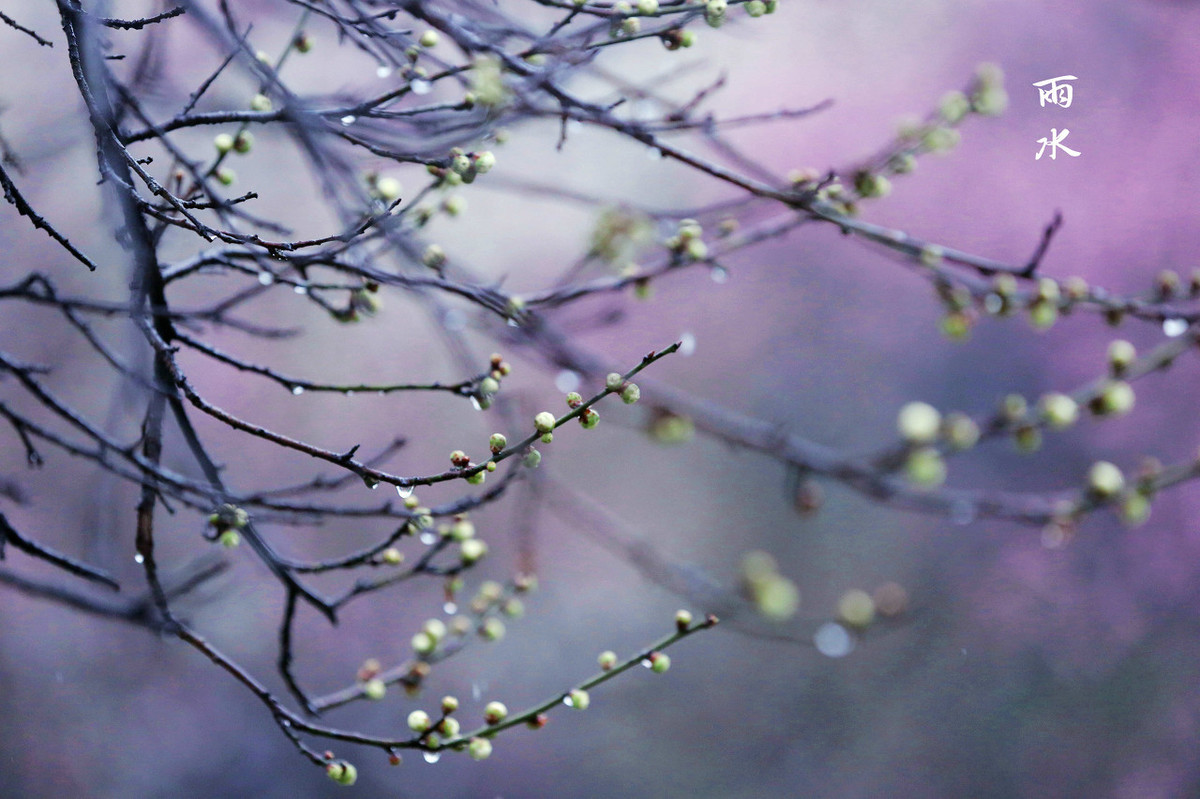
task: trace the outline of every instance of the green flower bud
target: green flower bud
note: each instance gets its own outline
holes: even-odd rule
[[[221,545],[227,548],[234,548],[240,545],[240,535],[236,530],[228,529],[220,533],[218,539]]]
[[[420,45],[427,48],[431,48],[436,46],[439,43],[440,37],[437,31],[431,30],[426,30],[421,35],[419,39]]]
[[[382,552],[381,555],[383,562],[389,565],[400,565],[404,560],[404,554],[394,547],[389,547]]]
[[[659,10],[659,4],[658,0],[637,0],[637,8],[640,14],[647,15],[653,15]]]
[[[625,35],[632,36],[640,32],[641,28],[641,20],[635,17],[623,19],[620,26],[620,32]]]
[[[344,760],[332,761],[326,765],[326,771],[328,776],[335,782],[341,785],[347,786],[351,786],[355,784],[357,777],[357,768],[352,764]]]
[[[624,377],[616,372],[607,374],[605,382],[606,389],[610,391],[617,391],[624,385]]]
[[[1124,374],[1136,359],[1137,355],[1134,345],[1124,340],[1115,340],[1109,344],[1107,356],[1110,369],[1113,375],[1118,377]]]
[[[942,263],[944,252],[942,248],[936,245],[926,245],[919,250],[918,259],[922,265],[932,268],[938,266]]]
[[[581,425],[585,429],[593,429],[598,425],[600,417],[598,413],[591,408],[588,408],[578,417]]]
[[[1013,442],[1018,452],[1027,454],[1035,452],[1041,448],[1043,439],[1041,431],[1036,427],[1030,424],[1024,424],[1017,427],[1013,432]]]
[[[717,28],[724,24],[727,8],[727,0],[706,0],[704,14],[706,22],[710,27]]]
[[[492,617],[485,620],[480,631],[481,637],[487,641],[497,641],[503,638],[506,632],[506,628],[503,622],[499,618]]]
[[[493,746],[490,740],[480,737],[473,737],[468,744],[468,751],[471,758],[478,761],[486,759],[492,754]]]
[[[1043,396],[1039,401],[1039,409],[1041,417],[1051,429],[1061,429],[1071,426],[1078,419],[1079,411],[1078,404],[1069,396],[1059,393],[1051,393]]]
[[[293,42],[296,50],[301,54],[306,54],[312,50],[314,42],[311,36],[306,32],[300,32],[295,38]]]
[[[488,550],[487,543],[479,539],[472,538],[461,542],[460,547],[460,557],[464,565],[471,565],[484,557]]]
[[[461,728],[460,722],[456,718],[449,717],[442,720],[438,726],[438,731],[443,735],[450,739],[455,738],[459,735]]]
[[[437,642],[445,637],[447,633],[446,625],[440,619],[432,618],[425,622],[422,629]]]
[[[390,203],[400,198],[402,194],[402,184],[396,178],[389,176],[379,177],[375,182],[375,192],[378,197],[385,202]]]
[[[459,195],[450,195],[443,200],[441,206],[443,211],[451,217],[457,217],[466,211],[466,200]]]
[[[449,531],[452,538],[461,542],[473,538],[476,532],[474,524],[469,519],[459,519],[452,524]]]
[[[1119,468],[1107,461],[1099,461],[1092,465],[1088,473],[1088,487],[1097,496],[1103,498],[1114,496],[1124,488],[1125,483],[1123,475]]]
[[[634,404],[641,398],[640,389],[635,383],[628,383],[621,391],[621,399],[626,404]]]
[[[922,139],[922,144],[929,152],[940,153],[949,152],[957,147],[961,140],[961,134],[955,129],[943,127],[934,127],[925,133]]]
[[[220,133],[215,136],[213,140],[214,147],[219,154],[225,154],[234,148],[234,138],[231,134],[225,133]]]
[[[977,424],[968,415],[958,412],[947,415],[943,424],[943,435],[948,445],[954,450],[961,451],[969,449],[975,445],[981,435]]]
[[[860,629],[868,627],[874,619],[876,609],[874,599],[865,591],[856,589],[845,592],[840,598],[837,605],[837,614],[839,619],[848,626]]]
[[[419,655],[428,655],[435,651],[437,645],[437,641],[425,631],[420,631],[413,636],[411,640],[411,644],[414,651]]]
[[[272,102],[268,97],[260,93],[253,96],[250,102],[250,108],[255,111],[262,112],[270,111],[272,108]]]
[[[680,609],[675,615],[675,622],[676,628],[680,631],[686,630],[691,624],[693,620],[693,616],[688,610]]]
[[[531,447],[524,455],[523,460],[524,465],[529,468],[537,468],[540,464],[542,456],[539,451]]]
[[[407,716],[407,724],[410,730],[417,733],[423,733],[429,730],[432,726],[432,722],[429,714],[422,710],[414,710]]]
[[[387,689],[386,683],[381,679],[376,677],[366,681],[363,686],[364,695],[369,699],[374,700],[381,700],[386,695]]]
[[[420,500],[414,493],[403,500],[404,507],[409,510],[414,510],[420,506]]]
[[[587,691],[580,689],[572,689],[567,696],[568,702],[571,707],[578,710],[586,710],[590,704],[590,697]]]
[[[897,418],[897,428],[903,438],[912,443],[918,444],[931,443],[938,437],[941,421],[941,414],[932,406],[923,402],[911,402],[902,407]]]
[[[945,463],[937,449],[930,447],[921,447],[911,452],[905,465],[906,473],[910,482],[919,487],[935,487],[942,484],[945,480],[947,471]]]
[[[236,180],[236,172],[231,168],[223,166],[217,169],[214,174],[219,183],[225,186],[231,186]]]
[[[550,412],[544,411],[537,414],[534,419],[535,427],[538,433],[542,434],[551,432],[555,429],[556,421],[556,417]]]
[[[670,657],[664,653],[658,652],[653,652],[649,657],[652,672],[659,674],[664,673],[670,668],[671,662]]]
[[[507,437],[500,433],[493,433],[489,440],[489,447],[492,453],[495,454],[499,453],[505,449],[507,445]]]
[[[890,193],[891,189],[890,181],[885,176],[863,170],[855,175],[854,181],[855,189],[859,195],[865,198],[876,198],[883,197]]]
[[[500,390],[500,385],[499,381],[492,377],[488,376],[483,378],[480,382],[479,388],[480,392],[486,395],[491,395],[496,393]]]
[[[749,0],[744,6],[747,13],[750,17],[755,18],[762,16],[766,13],[766,3],[762,0]]]
[[[971,110],[970,104],[966,96],[961,91],[952,91],[944,95],[939,106],[939,112],[948,124],[958,124]]]
[[[1048,329],[1054,325],[1059,315],[1059,311],[1056,302],[1037,300],[1030,305],[1028,311],[1030,324],[1034,329],[1039,331]]]
[[[540,441],[545,444],[552,443],[553,439],[553,433],[547,432],[540,437]]]
[[[464,154],[460,153],[452,158],[451,163],[451,169],[461,175],[464,175],[470,171],[472,165],[470,159]]]
[[[429,244],[422,255],[422,263],[426,266],[433,269],[441,268],[445,264],[447,259],[445,251],[440,245],[434,244]]]
[[[604,671],[609,671],[616,666],[618,659],[616,653],[610,650],[606,650],[598,655],[598,661],[600,668]]]
[[[252,149],[254,138],[253,134],[248,131],[240,131],[237,135],[233,142],[233,150],[239,154],[246,154]]]
[[[888,166],[893,173],[898,174],[908,174],[914,171],[917,165],[917,161],[914,155],[906,152],[895,155],[888,161]]]
[[[514,619],[523,617],[525,610],[524,604],[519,598],[513,597],[505,601],[500,611],[507,617]]]
[[[1120,507],[1121,520],[1128,526],[1133,527],[1141,525],[1150,517],[1150,499],[1140,491],[1130,491],[1123,496]]]
[[[450,455],[450,460],[453,466],[460,468],[463,468],[469,465],[470,461],[469,457],[463,450],[454,450]]]
[[[487,724],[492,725],[498,724],[506,718],[508,714],[508,710],[505,704],[498,701],[491,701],[485,707],[484,714],[484,718]]]
[[[1100,392],[1091,402],[1089,406],[1094,413],[1103,416],[1121,416],[1132,410],[1135,402],[1135,394],[1131,385],[1125,381],[1113,380],[1107,383]]]
[[[448,715],[456,711],[459,707],[459,700],[453,696],[446,696],[442,698],[441,707],[443,714]]]

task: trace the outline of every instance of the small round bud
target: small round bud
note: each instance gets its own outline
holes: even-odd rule
[[[1099,461],[1092,465],[1088,473],[1088,487],[1096,495],[1101,498],[1111,497],[1119,493],[1124,487],[1125,481],[1122,473],[1118,467],[1108,461]]]
[[[767,12],[767,7],[764,0],[749,0],[744,7],[746,12],[750,17],[755,18],[761,17],[763,15]]]
[[[490,171],[496,165],[496,159],[494,155],[491,151],[484,151],[475,154],[473,163],[476,173],[482,175]]]
[[[520,618],[524,615],[525,611],[524,603],[518,598],[512,597],[505,601],[500,610],[506,617],[515,619]]]
[[[365,682],[363,686],[364,695],[369,699],[374,700],[381,700],[387,694],[387,688],[386,684],[382,679],[375,677]]]
[[[248,131],[240,131],[237,135],[233,142],[233,150],[239,154],[246,154],[252,149],[254,140],[253,134]]]
[[[498,618],[492,617],[485,620],[479,632],[482,638],[487,641],[497,641],[503,638],[506,633],[505,623]]]
[[[587,691],[580,689],[573,689],[568,693],[567,698],[570,706],[575,709],[580,710],[586,710],[590,704],[590,697]]]
[[[414,510],[420,506],[420,500],[414,493],[404,499],[404,507],[409,510]]]
[[[874,618],[876,608],[873,598],[864,591],[856,589],[848,591],[841,596],[837,605],[837,614],[839,619],[848,626],[861,629],[868,627]]]
[[[456,738],[459,734],[461,730],[460,722],[456,719],[451,717],[442,720],[438,726],[438,731],[448,738]]]
[[[451,169],[461,175],[464,175],[470,171],[472,166],[471,161],[466,155],[461,153],[452,157],[451,164]]]
[[[497,467],[496,461],[489,460],[485,465],[486,471],[490,473],[496,471]]]
[[[930,447],[921,447],[910,452],[905,468],[908,478],[914,485],[924,487],[935,487],[942,484],[945,480],[947,471],[945,463],[937,449]]]
[[[909,442],[918,444],[931,442],[937,439],[941,423],[941,415],[935,408],[925,402],[910,402],[901,409],[897,418],[897,427],[901,435]]]
[[[976,444],[980,436],[980,431],[975,421],[970,417],[960,412],[955,412],[947,415],[944,420],[942,433],[949,447],[955,450],[960,451],[969,449]]]
[[[1127,526],[1134,527],[1141,525],[1150,517],[1150,501],[1146,494],[1136,490],[1125,493],[1120,505],[1120,515],[1122,520]]]
[[[492,453],[496,454],[502,451],[507,447],[507,437],[500,433],[495,433],[490,436],[489,443],[489,447]]]
[[[442,267],[446,262],[447,258],[444,250],[439,244],[429,244],[422,255],[422,263],[429,268],[436,269]]]
[[[375,182],[375,191],[378,197],[382,200],[389,203],[393,202],[401,197],[402,193],[402,184],[396,178],[389,176],[379,177]]]
[[[498,724],[506,718],[508,714],[508,709],[504,704],[498,701],[492,701],[485,706],[484,715],[485,721],[490,725]]]
[[[268,97],[260,93],[253,96],[250,102],[250,108],[255,111],[262,112],[270,111],[272,108],[272,102]]]
[[[585,429],[593,429],[598,425],[600,417],[598,413],[591,408],[587,408],[580,416],[579,419],[581,426]]]
[[[1098,415],[1105,416],[1121,416],[1132,410],[1136,398],[1133,388],[1129,383],[1119,380],[1114,380],[1108,382],[1090,404],[1092,411]]]
[[[886,196],[891,192],[891,182],[883,175],[867,171],[863,171],[856,174],[854,180],[855,189],[859,195],[865,198],[878,198]]]
[[[486,759],[492,754],[493,746],[490,740],[480,737],[473,737],[468,744],[468,751],[471,758],[478,761]]]
[[[556,423],[556,417],[548,411],[544,411],[537,414],[534,419],[535,429],[542,434],[554,431]]]
[[[413,636],[411,640],[411,645],[415,653],[419,655],[429,655],[437,648],[437,641],[425,631],[420,631]]]
[[[579,407],[583,404],[583,398],[579,393],[571,391],[566,396],[566,402],[570,408],[575,409]]]
[[[214,147],[218,153],[223,155],[233,149],[234,145],[234,138],[231,134],[225,133],[220,133],[215,136],[213,140]]]
[[[961,91],[952,91],[944,95],[939,106],[939,113],[949,124],[955,124],[962,120],[970,111],[971,107],[967,98]]]
[[[1039,401],[1039,408],[1041,416],[1049,427],[1053,429],[1061,429],[1071,426],[1078,418],[1079,413],[1078,404],[1069,396],[1059,393],[1050,393],[1043,396]]]
[[[341,785],[347,786],[351,786],[355,784],[357,777],[357,768],[352,764],[344,760],[332,761],[326,765],[326,771],[328,776],[335,782]]]
[[[540,437],[540,441],[545,444],[552,443],[553,439],[553,433],[547,432]]]
[[[456,697],[447,695],[449,696],[442,697],[441,704],[442,713],[448,715],[456,711],[459,707],[459,701]]]
[[[600,668],[604,671],[608,671],[615,667],[618,661],[618,657],[614,651],[606,650],[598,655],[598,661]]]
[[[470,462],[469,456],[462,450],[454,450],[450,455],[450,461],[455,467],[462,468],[466,467]]]
[[[664,673],[670,668],[671,662],[670,657],[664,653],[659,652],[655,652],[650,654],[649,658],[651,671],[658,674]]]
[[[460,558],[464,565],[470,565],[480,560],[486,555],[488,548],[487,543],[479,539],[472,538],[461,542],[460,547]]]
[[[221,532],[218,538],[221,545],[227,548],[236,548],[240,543],[240,535],[236,530],[228,529]]]
[[[681,631],[687,630],[693,620],[693,616],[689,611],[681,609],[675,613],[675,624],[677,629]]]
[[[437,642],[445,637],[447,633],[447,629],[445,623],[435,617],[425,622],[422,629]]]
[[[524,465],[529,468],[537,468],[540,464],[542,457],[539,451],[531,447],[525,454],[523,458]]]
[[[407,724],[410,730],[419,733],[423,733],[429,730],[432,726],[432,722],[428,713],[422,710],[414,710],[407,716]]]
[[[1058,318],[1059,312],[1056,302],[1039,300],[1032,303],[1029,307],[1028,312],[1030,324],[1034,329],[1039,331],[1048,329],[1054,325]]]
[[[390,547],[381,552],[381,558],[383,562],[389,565],[400,565],[404,560],[404,554],[394,547]]]
[[[437,31],[431,30],[426,30],[421,35],[419,39],[420,45],[427,48],[431,48],[436,46],[439,43],[440,37]]]
[[[624,377],[616,372],[607,374],[605,382],[606,389],[610,391],[619,391],[624,384]]]
[[[476,531],[474,524],[469,519],[459,519],[454,522],[449,529],[449,533],[452,538],[458,541],[465,541],[475,537]]]
[[[465,199],[458,195],[452,195],[445,198],[441,205],[443,211],[448,215],[455,218],[465,212],[466,208],[466,203]]]
[[[639,13],[645,15],[654,15],[659,9],[659,4],[658,0],[637,0],[637,8]]]
[[[480,382],[479,389],[482,394],[489,395],[496,394],[500,388],[500,382],[493,377],[489,376],[483,378]]]
[[[621,399],[626,404],[634,404],[641,398],[640,389],[635,383],[628,383],[621,391]]]
[[[231,168],[222,166],[215,171],[214,175],[218,181],[225,186],[231,186],[236,180],[236,172]]]
[[[313,38],[306,32],[302,32],[297,35],[293,41],[295,49],[301,54],[306,54],[311,51],[314,43]]]
[[[1114,340],[1109,346],[1107,354],[1109,367],[1114,376],[1122,376],[1137,357],[1135,346],[1124,340]]]

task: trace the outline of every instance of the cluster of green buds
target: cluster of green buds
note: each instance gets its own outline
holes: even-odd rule
[[[217,507],[208,517],[208,522],[214,530],[214,538],[227,548],[232,548],[238,546],[240,542],[240,530],[249,524],[249,514],[243,509],[231,504],[226,503]]]
[[[708,257],[708,248],[702,238],[703,230],[699,222],[693,219],[684,219],[679,222],[679,226],[676,234],[666,240],[665,247],[677,256],[692,261],[702,261]]]
[[[759,613],[770,619],[782,621],[793,617],[800,606],[800,593],[794,582],[779,573],[777,563],[770,554],[760,551],[752,551],[745,554],[742,559],[740,572],[742,593],[756,606]]]
[[[325,770],[327,774],[335,783],[345,786],[350,786],[354,785],[357,779],[357,768],[351,763],[344,760],[334,760],[326,764]]]
[[[490,359],[488,372],[480,381],[473,398],[481,410],[485,410],[491,406],[494,396],[500,389],[502,379],[511,373],[511,366],[499,353],[493,353]]]

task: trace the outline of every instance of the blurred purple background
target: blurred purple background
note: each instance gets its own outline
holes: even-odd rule
[[[1038,530],[987,521],[962,525],[879,506],[833,484],[818,517],[796,516],[778,463],[701,438],[674,450],[647,442],[640,408],[609,407],[598,431],[566,430],[549,449],[545,469],[602,502],[673,562],[733,586],[743,552],[768,550],[803,592],[802,619],[780,630],[793,634],[830,615],[843,591],[897,580],[913,597],[909,620],[835,661],[808,647],[718,629],[678,645],[669,675],[637,671],[596,690],[587,713],[556,712],[545,730],[503,735],[486,763],[448,756],[433,766],[412,755],[396,770],[374,753],[344,752],[360,766],[359,795],[469,797],[634,796],[1174,797],[1200,794],[1200,530],[1200,491],[1188,484],[1157,499],[1149,523],[1128,530],[1107,512],[1093,515],[1066,550],[1045,550]],[[773,169],[848,167],[889,141],[902,114],[923,114],[987,60],[1004,67],[1011,104],[1003,117],[965,123],[961,148],[895,181],[891,197],[864,205],[863,219],[1011,263],[1027,259],[1056,208],[1066,219],[1042,269],[1128,293],[1146,292],[1158,271],[1199,265],[1200,6],[1191,2],[864,2],[850,5],[782,0],[778,14],[699,33],[697,48],[668,54],[654,41],[616,48],[600,64],[640,83],[690,64],[660,90],[678,98],[728,72],[711,108],[727,116],[835,100],[822,115],[731,132],[731,138]],[[826,228],[808,226],[782,241],[732,257],[728,283],[694,269],[660,280],[650,301],[599,297],[561,312],[564,324],[619,306],[628,313],[620,326],[581,332],[577,341],[623,364],[690,332],[697,351],[654,366],[653,378],[831,446],[862,452],[893,438],[896,410],[911,399],[982,415],[1005,394],[1071,390],[1103,373],[1106,344],[1117,335],[1147,348],[1163,335],[1151,326],[1128,321],[1117,334],[1092,314],[1077,314],[1038,334],[1020,318],[983,320],[964,344],[938,334],[939,305],[926,284],[893,259]],[[4,591],[0,627],[0,797],[330,797],[343,792],[300,758],[246,692],[184,645]],[[590,540],[571,519],[543,510],[538,517],[539,589],[502,642],[473,647],[437,669],[422,695],[332,713],[330,722],[385,735],[446,692],[521,708],[593,673],[598,650],[631,651],[662,635],[681,601]],[[103,263],[89,276],[6,206],[0,208],[0,275],[7,284],[33,268],[53,275],[63,291],[122,298],[128,274],[95,185],[93,144],[58,43],[49,50],[0,25],[0,130],[27,167],[21,184],[33,204]],[[997,440],[951,463],[950,486],[1024,490],[1072,488],[1098,458],[1132,470],[1144,454],[1169,462],[1193,457],[1200,440],[1195,359],[1185,357],[1169,372],[1140,381],[1133,415],[1047,435],[1044,450],[1030,457]],[[484,441],[493,422],[445,398],[301,397],[192,359],[199,384],[217,404],[328,447],[408,436],[396,470],[424,474],[464,441]],[[454,378],[457,373],[423,318],[393,294],[376,320],[338,327],[283,291],[260,307],[278,323],[308,325],[305,337],[268,346],[224,333],[215,342],[299,376],[378,380]],[[507,195],[483,181],[469,188],[466,218],[434,223],[430,239],[519,290],[542,288],[586,247],[594,212],[556,199]],[[727,189],[605,133],[579,130],[555,153],[555,122],[519,127],[498,154],[497,178],[538,180],[667,209],[734,196]],[[6,433],[0,474],[19,480],[30,502],[3,509],[17,528],[138,582],[132,555],[134,490],[56,452],[42,473],[27,473],[20,444]],[[439,586],[430,584],[353,607],[338,631],[305,614],[298,670],[308,685],[342,687],[365,657],[403,658],[413,629],[440,609]],[[230,554],[234,570],[185,605],[186,615],[219,646],[279,690],[272,666],[280,592],[245,548]],[[48,382],[65,397],[128,435],[138,416],[115,382],[41,313],[7,304],[0,312],[0,348],[58,368]],[[329,225],[307,198],[311,184],[291,149],[262,133],[256,154],[237,163],[240,189],[260,190],[264,205],[297,225]],[[251,486],[262,469],[299,480],[313,465],[228,436],[204,421],[235,484]],[[313,556],[367,541],[385,525],[337,523],[320,530],[270,530],[285,552]],[[475,519],[494,551],[481,571],[502,580],[516,568],[512,500]],[[178,25],[164,97],[185,96],[215,55]],[[559,406],[553,376],[514,354],[513,388],[532,409]],[[288,66],[295,85],[329,89],[334,34],[317,28],[319,51]],[[200,521],[185,513],[163,520],[163,550],[180,558],[202,546]],[[1039,107],[1035,80],[1076,74],[1072,108]],[[4,11],[50,38],[59,31],[48,4],[17,1]],[[256,40],[268,51],[285,41],[293,16],[275,22],[256,4]],[[1065,128],[1080,158],[1033,159],[1050,127]],[[14,552],[6,566],[29,575],[56,575]],[[208,131],[179,139],[200,149],[212,138]],[[234,82],[220,99],[240,104]],[[427,503],[453,494],[421,491]]]

